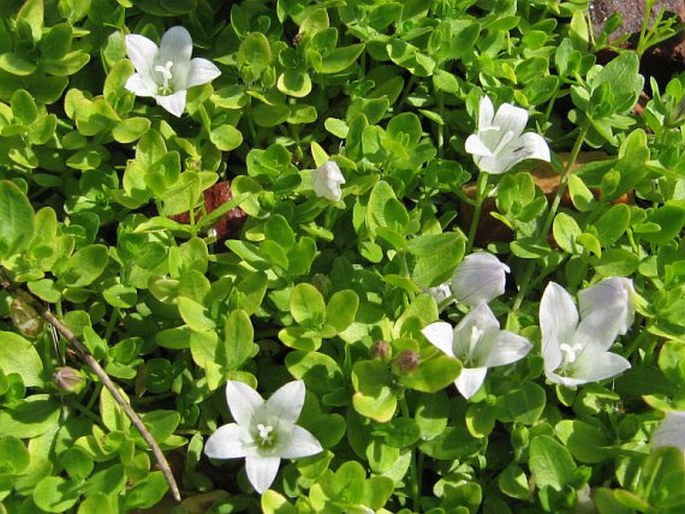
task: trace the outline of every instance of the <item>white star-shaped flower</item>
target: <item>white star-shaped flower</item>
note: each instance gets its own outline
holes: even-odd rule
[[[455,382],[458,391],[467,399],[473,396],[481,386],[489,368],[513,363],[525,357],[532,347],[531,343],[523,337],[508,331],[500,330],[500,324],[486,303],[480,303],[467,314],[454,329],[448,322],[435,322],[425,327],[422,332],[429,342],[446,354],[461,360],[463,367]]]
[[[219,69],[209,60],[201,58],[191,58],[193,45],[189,32],[184,27],[176,26],[167,30],[163,36],[159,47],[151,40],[141,35],[132,34],[125,37],[127,53],[137,71],[127,79],[125,88],[138,96],[154,98],[158,105],[179,118],[185,109],[187,88],[207,83],[220,75]]]
[[[616,305],[612,303],[604,305],[594,302],[589,302],[589,297],[585,297],[585,317],[579,319],[579,315],[572,298],[566,289],[551,281],[544,291],[541,301],[539,314],[542,337],[542,355],[544,362],[545,375],[552,382],[569,387],[572,387],[613,377],[630,368],[630,363],[623,357],[608,351],[619,333],[619,325],[616,321]],[[591,303],[594,311],[586,310]]]
[[[298,458],[313,455],[323,450],[318,440],[307,430],[295,424],[301,412],[305,397],[305,386],[303,381],[294,381],[286,384],[280,388],[266,401],[254,390],[244,383],[236,381],[227,381],[226,394],[229,409],[235,421],[219,428],[207,440],[204,451],[208,457],[218,459],[245,458],[247,477],[257,492],[264,493],[274,481],[282,458]]]
[[[474,160],[481,171],[493,174],[500,174],[504,173],[520,162],[526,159],[538,159],[550,162],[550,150],[543,137],[535,133],[523,133],[529,116],[526,110],[507,103],[502,104],[495,114],[492,102],[489,97],[485,96],[479,102],[478,128],[476,133],[469,136],[465,142],[465,150],[474,156]]]

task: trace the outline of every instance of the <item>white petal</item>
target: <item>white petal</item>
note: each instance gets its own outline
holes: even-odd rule
[[[485,343],[487,347],[487,341],[493,338],[495,334],[499,331],[499,323],[490,309],[487,304],[482,302],[472,309],[459,323],[454,329],[453,342],[453,347],[454,355],[463,361],[466,366],[471,365],[475,367],[485,366],[481,360],[480,345]],[[475,349],[470,348],[475,344]],[[474,336],[477,340],[473,341]]]
[[[612,345],[618,336],[617,323],[612,319],[608,319],[604,320],[596,317],[592,317],[587,319],[581,319],[576,331],[570,342],[571,345],[579,345],[581,349],[591,348],[591,351],[600,352],[607,351]]]
[[[304,403],[306,390],[303,380],[297,380],[285,384],[276,391],[272,395],[267,401],[266,410],[268,418],[281,421],[287,424],[294,425],[300,415]]]
[[[496,256],[486,252],[476,252],[465,257],[455,270],[451,282],[451,287],[454,297],[460,302],[473,307],[481,302],[487,302],[504,293],[506,280],[505,274],[510,271],[509,267],[499,261]]]
[[[146,79],[151,77],[151,73],[154,62],[158,54],[159,49],[155,43],[149,39],[141,35],[133,34],[125,36],[125,42],[128,56],[137,71],[143,75]]]
[[[484,171],[494,174],[499,174],[504,173],[523,160],[535,158],[549,162],[550,158],[549,148],[545,140],[539,134],[533,133],[526,133],[510,142],[500,151],[496,157],[491,158],[483,157],[478,166]]]
[[[204,448],[204,452],[208,457],[220,459],[239,458],[245,457],[248,453],[246,450],[247,444],[245,440],[247,436],[242,427],[235,423],[220,426],[207,440]]]
[[[254,415],[265,403],[260,394],[243,382],[235,381],[227,381],[226,388],[226,396],[229,409],[233,417],[238,424],[245,427],[251,426]]]
[[[623,277],[612,277],[603,280],[596,284],[578,292],[580,319],[596,319],[595,324],[600,325],[607,323],[615,324],[617,333],[622,335],[626,333],[634,321],[635,311],[634,299],[635,293],[631,279]]]
[[[281,458],[277,457],[247,457],[245,463],[247,476],[251,484],[259,494],[263,494],[272,484],[278,472]]]
[[[487,95],[482,97],[479,103],[478,124],[478,130],[482,130],[487,128],[493,125],[494,111],[494,107],[490,98]]]
[[[190,61],[190,63],[187,74],[186,88],[204,84],[209,82],[218,77],[221,73],[217,66],[207,59],[199,58],[195,58]]]
[[[170,95],[155,95],[154,97],[158,105],[159,105],[172,114],[178,117],[182,115],[185,109],[186,97],[186,90],[182,89]]]
[[[313,455],[324,450],[318,440],[307,430],[299,426],[295,425],[292,428],[291,438],[287,446],[281,451],[281,457],[286,458],[298,458]]]
[[[652,437],[652,448],[657,448],[667,446],[673,446],[685,451],[685,411],[675,411],[673,412],[668,412],[660,425],[654,433]]]
[[[157,84],[153,81],[146,78],[139,73],[135,73],[127,79],[124,88],[140,97],[151,97],[157,95]]]
[[[496,113],[492,124],[500,129],[498,130],[503,134],[510,132],[513,134],[514,139],[517,139],[524,131],[529,115],[525,109],[504,102],[498,109]]]
[[[483,383],[488,370],[485,366],[480,368],[462,368],[461,372],[455,381],[455,384],[459,392],[467,399],[471,398],[476,393]]]
[[[326,198],[332,201],[336,201],[340,200],[342,193],[340,185],[345,183],[345,179],[341,172],[339,167],[335,161],[328,161],[311,172],[312,184],[315,192],[318,197]]]
[[[559,345],[563,343],[569,343],[574,335],[578,322],[578,314],[572,298],[565,289],[554,282],[550,282],[543,293],[540,305],[539,314],[542,339],[542,356],[545,362],[545,368],[546,372],[552,371],[560,365],[562,357]]]
[[[471,134],[465,141],[465,150],[466,152],[475,156],[482,156],[493,157],[494,155],[489,147],[488,148],[479,136],[475,134]]]
[[[166,31],[161,40],[158,61],[163,64],[168,61],[174,62],[174,66],[182,65],[186,66],[190,61],[193,46],[191,37],[188,31],[183,27],[179,26],[175,26]]]
[[[448,356],[454,357],[453,342],[453,334],[454,334],[452,326],[446,322],[435,322],[424,327],[421,331],[428,341]]]
[[[487,350],[487,356],[482,364],[489,368],[509,364],[517,361],[525,357],[531,349],[532,345],[528,340],[523,337],[508,331],[501,331],[494,337],[489,339],[488,344],[492,347]]]
[[[574,364],[573,378],[581,379],[586,383],[591,382],[595,382],[613,377],[625,371],[631,367],[630,362],[621,356],[610,352],[596,352],[591,351],[581,353]]]

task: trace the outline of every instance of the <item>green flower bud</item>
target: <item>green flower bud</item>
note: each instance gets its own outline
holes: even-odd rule
[[[77,394],[81,392],[85,385],[85,377],[77,370],[71,367],[66,366],[57,368],[53,374],[53,379],[54,383],[59,390],[65,393],[72,394]]]

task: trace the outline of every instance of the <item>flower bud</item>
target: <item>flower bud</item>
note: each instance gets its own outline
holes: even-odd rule
[[[82,391],[85,385],[85,378],[77,369],[67,366],[57,368],[53,374],[53,379],[54,383],[59,390],[65,393],[73,394],[77,394]]]
[[[580,319],[591,320],[599,326],[607,327],[611,325],[619,335],[625,335],[634,320],[637,295],[633,287],[632,280],[624,277],[611,277],[603,280],[592,286],[578,292]]]
[[[337,163],[333,161],[327,161],[323,165],[312,171],[312,182],[315,193],[319,197],[328,199],[332,201],[336,201],[340,200],[342,193],[340,185],[346,182]]]
[[[509,267],[501,262],[492,254],[485,252],[476,252],[465,257],[455,270],[451,282],[451,290],[457,301],[472,307],[482,302],[487,302],[504,293],[506,280],[505,274],[510,272]]]
[[[391,352],[391,348],[390,344],[386,341],[382,340],[378,340],[372,344],[370,351],[373,357],[380,360],[385,361],[390,357]]]
[[[395,360],[395,364],[399,369],[400,372],[408,373],[413,371],[417,368],[419,364],[420,358],[419,354],[411,350],[406,349],[402,350]]]

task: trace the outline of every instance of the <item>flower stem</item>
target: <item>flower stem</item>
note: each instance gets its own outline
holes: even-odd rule
[[[482,211],[483,204],[485,199],[487,186],[489,175],[488,173],[481,172],[478,177],[476,188],[476,198],[474,206],[474,210],[465,251],[466,254],[470,253],[474,243]]]

